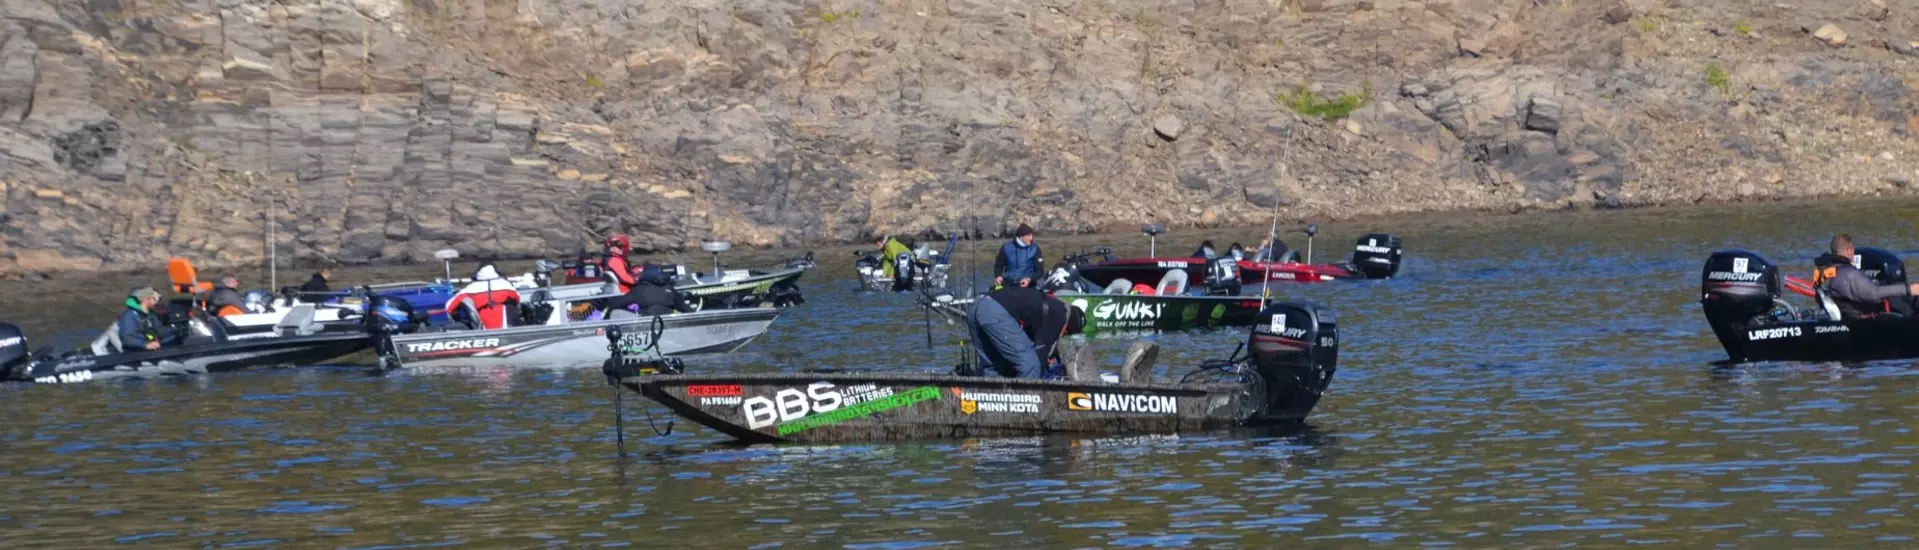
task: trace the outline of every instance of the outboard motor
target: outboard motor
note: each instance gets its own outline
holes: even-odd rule
[[[401,298],[384,295],[372,295],[363,302],[363,326],[371,334],[400,334],[414,332],[427,319],[428,315],[413,310],[412,304]]]
[[[911,251],[899,253],[894,260],[895,266],[895,276],[892,289],[896,291],[912,290],[914,278],[917,274],[915,258]]]
[[[1783,289],[1783,280],[1775,265],[1759,254],[1739,249],[1714,252],[1707,260],[1702,271],[1701,303],[1708,321],[1716,336],[1735,361],[1744,360],[1745,329],[1753,324],[1773,322],[1772,312]]]
[[[1363,236],[1358,239],[1350,262],[1369,279],[1385,279],[1395,276],[1400,265],[1402,257],[1402,244],[1400,238],[1391,234],[1377,233]]]
[[[30,357],[28,342],[20,328],[16,325],[11,323],[0,323],[0,380],[20,379],[25,377],[25,370],[28,366]]]
[[[1209,262],[1206,282],[1208,295],[1239,295],[1242,286],[1237,259],[1231,255],[1226,255],[1214,259]]]
[[[1857,268],[1881,285],[1907,285],[1908,281],[1902,260],[1893,252],[1878,247],[1856,247],[1855,252],[1858,262]],[[1904,316],[1913,316],[1915,298],[1895,298],[1888,300],[1891,312]]]
[[[1293,422],[1304,419],[1329,385],[1336,370],[1339,341],[1336,316],[1331,309],[1312,303],[1272,303],[1260,312],[1249,336],[1250,360],[1264,388],[1253,397],[1263,400],[1255,413],[1248,419],[1249,423]]]

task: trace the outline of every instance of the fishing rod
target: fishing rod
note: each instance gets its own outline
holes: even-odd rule
[[[1262,275],[1261,310],[1265,308],[1270,297],[1270,283],[1272,276],[1272,264],[1277,258],[1272,257],[1277,243],[1277,224],[1279,216],[1279,207],[1281,202],[1277,194],[1273,199],[1273,214],[1267,244],[1267,257],[1262,260],[1267,263]],[[1288,173],[1292,150],[1290,145],[1300,126],[1296,122],[1288,131],[1285,141],[1282,146],[1281,171],[1280,176],[1276,181],[1276,195],[1279,190],[1278,183],[1283,182]]]

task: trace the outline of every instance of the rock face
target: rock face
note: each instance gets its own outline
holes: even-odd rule
[[[1155,221],[1178,225],[1267,224],[1274,206],[1290,219],[1329,219],[1420,211],[1632,206],[1761,197],[1910,191],[1887,182],[1911,176],[1909,164],[1860,161],[1885,150],[1916,159],[1912,64],[1888,61],[1919,32],[1912,17],[1875,15],[1853,3],[1754,4],[1729,0],[1539,4],[1530,0],[1102,2],[707,0],[221,0],[217,2],[0,0],[0,273],[156,267],[171,254],[212,266],[260,262],[272,234],[282,256],[345,262],[430,260],[432,251],[453,246],[470,258],[562,255],[619,230],[643,250],[681,250],[715,237],[744,245],[793,245],[927,231],[1002,234],[1022,222],[1053,233]],[[1761,31],[1819,20],[1884,48],[1827,48],[1790,33],[1709,33],[1744,18]]]

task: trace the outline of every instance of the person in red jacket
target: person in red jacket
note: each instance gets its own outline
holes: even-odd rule
[[[475,272],[472,282],[451,297],[445,306],[450,316],[458,315],[463,300],[471,300],[478,314],[477,323],[484,329],[495,329],[504,328],[510,315],[517,315],[521,296],[510,282],[502,279],[494,265],[486,263]]]
[[[632,273],[633,267],[627,257],[630,250],[630,242],[627,236],[620,234],[614,234],[606,239],[604,243],[606,251],[601,268],[602,273],[617,284],[619,293],[623,294],[629,292],[632,286],[637,282]]]

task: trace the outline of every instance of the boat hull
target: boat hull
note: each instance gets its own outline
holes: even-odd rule
[[[776,308],[743,308],[658,316],[661,331],[656,340],[651,333],[656,317],[642,317],[547,325],[520,326],[494,330],[455,330],[393,335],[390,350],[401,366],[409,368],[444,367],[496,367],[505,366],[556,367],[598,365],[610,356],[607,332],[618,328],[629,353],[640,355],[649,344],[657,343],[657,353],[668,356],[731,352],[764,333],[781,311]]]
[[[693,421],[748,443],[802,442],[807,443],[1016,436],[1056,432],[1111,434],[1192,432],[1225,428],[1241,423],[1246,396],[1239,385],[1106,384],[1047,380],[968,377],[944,375],[871,375],[838,373],[802,375],[670,375],[629,377],[620,383]]]
[[[1825,361],[1858,362],[1881,360],[1919,358],[1919,317],[1882,317],[1839,321],[1825,320],[1794,321],[1757,325],[1721,332],[1718,336],[1730,359],[1735,362],[1754,361]]]
[[[194,375],[256,368],[319,363],[353,354],[368,348],[374,341],[363,333],[324,333],[310,336],[294,336],[233,340],[222,343],[191,344],[158,350],[96,356],[82,355],[37,361],[10,378],[16,381],[31,381],[41,383],[68,383],[101,380],[153,378]]]
[[[1089,294],[1058,292],[1055,297],[1085,312],[1084,334],[1090,335],[1141,332],[1165,332],[1249,326],[1255,323],[1261,307],[1261,300],[1256,296],[1224,296]]]

